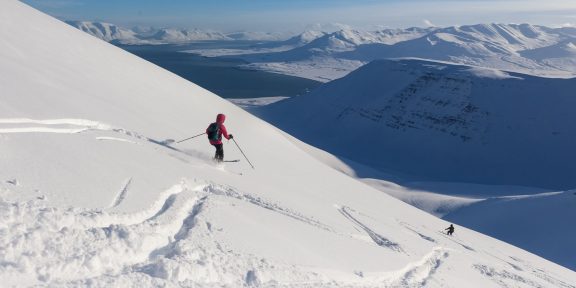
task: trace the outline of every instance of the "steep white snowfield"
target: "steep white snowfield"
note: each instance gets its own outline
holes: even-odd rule
[[[308,95],[285,100],[253,111],[301,140],[349,160],[343,162],[323,161],[340,170],[419,208],[507,241],[575,269],[576,250],[573,244],[576,238],[570,219],[576,218],[576,197],[570,191],[559,194],[540,194],[547,191],[567,190],[576,187],[573,148],[576,143],[576,130],[572,124],[574,117],[576,79],[550,79],[489,69],[420,60],[383,60],[370,63],[344,78],[328,83]],[[401,171],[410,176],[378,172],[373,170]],[[533,198],[517,197],[524,194],[540,196]],[[458,184],[449,182],[465,182],[477,184]],[[536,228],[547,222],[542,231]],[[400,187],[388,181],[393,181],[404,186]],[[566,207],[556,205],[562,202]]]
[[[421,287],[576,287],[576,273],[518,248],[459,226],[453,238],[439,232],[448,223],[373,189],[318,162],[301,148],[305,146],[266,123],[191,83],[15,1],[1,1],[0,6],[0,160],[0,282],[4,287]],[[203,132],[217,113],[228,114],[227,127],[255,165],[255,171],[244,162],[215,166],[209,159],[213,151],[203,138],[172,146],[161,145],[163,139],[185,137]],[[239,159],[241,155],[232,143],[226,143],[226,159]]]

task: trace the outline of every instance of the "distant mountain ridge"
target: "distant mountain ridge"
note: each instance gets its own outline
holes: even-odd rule
[[[112,42],[133,43],[138,41],[137,33],[133,30],[120,27],[114,24],[101,22],[79,21],[64,21],[68,24],[79,29],[80,30],[108,42]]]
[[[563,41],[574,40],[569,34],[557,29],[525,24],[518,25],[512,24],[481,24],[476,25],[442,28],[420,37],[392,45],[378,43],[362,46],[352,53],[342,56],[368,61],[383,58],[408,57],[415,57],[438,60],[452,60],[465,57],[476,58],[511,56],[520,56],[519,51],[527,51],[555,45]]]
[[[241,32],[225,33],[214,31],[195,29],[165,28],[149,28],[137,27],[130,29],[109,23],[90,21],[64,21],[68,24],[105,41],[120,44],[129,44],[133,45],[144,44],[177,44],[195,41],[250,40],[279,41],[286,35],[282,33],[252,32]]]
[[[570,44],[576,43],[576,28],[572,27],[553,28],[528,24],[502,24],[493,23],[460,26],[398,29],[385,29],[378,31],[360,31],[349,29],[342,30],[319,37],[308,43],[290,50],[238,56],[252,63],[252,68],[305,77],[323,81],[340,78],[358,67],[371,61],[381,59],[414,58],[434,60],[499,69],[527,74],[551,77],[571,77],[576,74],[576,64]]]
[[[220,40],[232,40],[222,33],[218,32],[214,32],[204,31],[197,29],[190,30],[182,29],[164,28],[159,30],[151,36],[141,37],[142,40],[155,41],[166,43],[183,43],[193,41]]]

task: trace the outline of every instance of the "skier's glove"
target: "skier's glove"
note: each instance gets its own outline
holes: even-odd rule
[[[229,139],[233,139],[233,135],[231,133],[229,136]]]

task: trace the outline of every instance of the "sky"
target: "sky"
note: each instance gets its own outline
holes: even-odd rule
[[[274,32],[275,31],[300,31],[313,27],[339,27],[347,25],[357,29],[399,28],[412,27],[465,25],[483,23],[526,23],[553,26],[576,26],[576,0],[22,0],[27,4],[58,18],[65,20],[103,21],[128,27],[141,26],[195,28],[228,32],[241,30]]]

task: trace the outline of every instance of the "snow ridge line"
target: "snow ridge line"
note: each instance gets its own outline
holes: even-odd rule
[[[260,207],[283,215],[312,226],[331,232],[336,232],[333,228],[315,219],[308,217],[296,212],[265,200],[260,197],[240,192],[231,187],[215,184],[209,184],[204,187],[203,191],[211,194],[234,198],[240,200],[245,201]]]
[[[388,248],[394,251],[399,252],[403,252],[405,253],[401,246],[397,243],[391,241],[375,232],[351,215],[351,211],[355,211],[354,210],[346,206],[341,207],[337,206],[338,211],[346,218],[359,228],[365,231],[375,244],[382,247]]]

